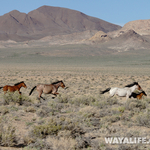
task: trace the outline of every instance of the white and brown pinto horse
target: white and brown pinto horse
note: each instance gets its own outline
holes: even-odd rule
[[[42,94],[43,93],[48,94],[52,94],[56,96],[60,93],[57,92],[59,87],[65,88],[65,85],[62,80],[60,81],[54,82],[50,84],[38,84],[37,86],[33,87],[29,94],[29,97],[31,95],[35,88],[36,88],[36,89],[38,92],[39,93],[38,98],[41,99],[39,98],[45,99],[41,96]]]
[[[107,92],[109,92],[111,98],[112,97],[115,95],[118,95],[120,97],[126,97],[127,100],[131,95],[133,91],[134,92],[136,90],[142,90],[141,86],[137,83],[139,82],[134,82],[134,83],[127,85],[123,88],[114,87],[110,88],[105,89],[107,90],[101,91],[101,94],[103,94]]]

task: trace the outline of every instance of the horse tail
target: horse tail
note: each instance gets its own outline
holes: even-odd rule
[[[34,86],[30,92],[29,95],[30,96],[34,90],[37,86]]]
[[[106,90],[100,92],[100,94],[103,94],[109,91],[110,91],[111,88],[107,88]]]

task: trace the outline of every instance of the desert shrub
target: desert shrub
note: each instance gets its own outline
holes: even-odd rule
[[[144,101],[138,100],[134,101],[132,100],[128,100],[125,105],[125,108],[128,110],[134,110],[135,108],[139,108],[140,110],[145,109],[146,109],[146,107],[147,103]]]
[[[74,149],[76,144],[76,140],[71,138],[66,138],[62,137],[58,138],[54,137],[49,137],[46,139],[46,143],[49,148],[55,150],[73,150]]]
[[[9,109],[5,106],[0,106],[0,113],[3,115],[7,114],[8,112],[9,114]]]
[[[15,127],[14,127],[10,125],[6,125],[0,124],[0,145],[5,146],[14,146],[16,142],[16,138],[15,131],[16,130]]]
[[[60,103],[58,99],[58,101],[56,100],[50,100],[52,101],[48,102],[48,104],[47,108],[44,109],[48,110],[46,111],[51,110],[52,115],[54,115],[54,112],[61,112],[61,108],[62,110],[65,106],[65,104],[64,103]]]
[[[118,150],[140,150],[141,148],[140,149],[139,145],[119,145],[119,146]]]
[[[36,113],[38,116],[43,117],[47,117],[54,114],[54,110],[46,106],[43,106],[37,110]]]
[[[58,133],[58,137],[70,138],[71,136],[71,131],[67,130],[63,130]]]
[[[85,133],[82,127],[79,126],[77,122],[73,121],[72,120],[72,119],[66,117],[62,117],[56,118],[53,117],[46,121],[48,122],[43,122],[42,124],[33,126],[32,130],[31,131],[31,135],[30,135],[31,137],[40,138],[44,138],[48,136],[49,135],[58,135],[58,132],[61,132],[62,134],[62,131],[69,131],[68,134],[69,132],[69,137],[74,138],[78,137],[79,136],[80,136]]]
[[[68,102],[70,98],[68,95],[59,95],[58,98],[58,102],[61,103],[68,103]]]
[[[113,116],[109,116],[103,117],[102,122],[104,124],[107,122],[111,122],[112,123],[116,122],[120,120],[120,116],[118,115],[111,115]]]
[[[95,106],[101,109],[106,108],[109,106],[111,106],[118,103],[118,100],[114,98],[108,99],[107,100],[102,97],[98,98],[91,104],[91,105]]]
[[[125,109],[125,107],[123,106],[118,108],[119,112],[124,113]]]
[[[114,116],[110,117],[110,121],[111,123],[116,122],[120,120],[120,116],[116,115],[112,115]]]
[[[134,114],[135,113],[133,113],[129,111],[125,111],[121,116],[121,118],[120,119],[124,121],[130,121]]]
[[[50,122],[40,125],[35,125],[32,130],[31,133],[31,135],[35,137],[42,138],[46,137],[48,135],[57,135],[58,131],[61,130],[62,127],[59,125],[57,125],[56,121],[52,119],[49,121]]]
[[[58,132],[61,128],[61,126],[52,124],[46,124],[44,125],[40,125],[34,126],[32,131],[33,135],[37,137],[42,138],[46,137],[48,135],[57,135]]]
[[[143,126],[149,127],[150,129],[150,119],[149,121],[150,115],[150,110],[148,110],[145,114],[141,114],[138,116],[137,116],[136,120],[138,125]]]
[[[85,131],[83,130],[84,129],[79,126],[77,126],[75,127],[71,130],[71,137],[74,138],[79,137],[84,134],[85,134]]]
[[[48,147],[47,146],[46,142],[40,139],[38,139],[33,143],[29,144],[29,146],[28,146],[23,150],[47,150]],[[50,146],[49,148],[51,148]]]
[[[101,109],[102,109],[107,106],[107,101],[103,100],[98,101],[98,100],[91,105],[96,106]]]
[[[149,105],[150,101],[150,98],[144,98],[144,99]]]
[[[92,117],[96,114],[100,112],[99,111],[96,107],[91,106],[87,106],[82,108],[79,110],[79,112],[83,117],[88,118]]]
[[[141,110],[143,109],[147,109],[146,108],[147,103],[144,101],[138,100],[136,106],[138,108]]]
[[[16,104],[17,102],[20,106],[21,105],[25,102],[31,102],[31,99],[28,97],[24,95],[20,95],[17,90],[16,92],[12,93],[14,92],[8,92],[3,96],[4,100],[4,104],[6,104],[6,105],[11,103],[9,102],[12,102]]]
[[[77,138],[76,139],[76,144],[75,148],[78,149],[88,148],[91,147],[91,139],[87,137],[79,137]]]
[[[89,106],[90,104],[96,101],[94,97],[90,96],[87,96],[83,95],[85,96],[75,97],[69,100],[69,103],[73,104],[77,106],[80,106],[81,104]]]
[[[113,105],[118,103],[118,100],[115,98],[111,98],[107,99],[107,104],[109,105]]]
[[[111,114],[114,115],[121,115],[122,114],[121,110],[122,112],[122,108],[120,107],[118,108],[112,108],[111,110]]]
[[[100,118],[100,112],[98,108],[97,110],[97,107],[90,106],[86,106],[82,108],[81,108],[78,113],[80,118],[79,120],[81,123],[81,120],[84,124],[85,125],[89,127],[90,126],[99,126],[100,125],[100,121],[99,116]]]
[[[19,110],[18,106],[13,105],[9,105],[9,110],[12,111],[18,111]]]
[[[110,149],[106,149],[106,146],[102,141],[100,143],[100,139],[99,139],[95,138],[97,139],[91,140],[91,145],[92,149],[97,150],[101,150],[105,149],[105,150],[109,150]],[[113,150],[112,148],[111,150]]]
[[[31,106],[27,107],[25,107],[25,111],[28,112],[32,112],[32,113],[36,112],[36,111],[35,107]]]

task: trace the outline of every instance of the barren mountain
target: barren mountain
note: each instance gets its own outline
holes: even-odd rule
[[[24,41],[34,39],[34,40],[42,38],[46,36],[60,35],[69,34],[77,32],[82,32],[88,30],[95,30],[99,31],[100,30],[104,32],[108,32],[116,30],[121,28],[120,26],[109,23],[100,19],[88,16],[78,11],[68,9],[64,8],[47,6],[43,6],[39,8],[28,13],[29,14],[22,13],[16,10],[10,12],[2,16],[0,16],[0,40],[7,40]]]
[[[16,47],[20,48],[47,47],[51,47],[52,45],[56,45],[75,44],[75,50],[66,49],[65,51],[61,51],[61,47],[59,51],[60,56],[72,55],[74,50],[75,55],[80,55],[81,49],[77,47],[81,44],[83,48],[82,53],[84,55],[89,55],[95,56],[96,55],[100,55],[104,53],[122,52],[132,50],[137,50],[150,49],[150,20],[144,20],[132,21],[126,24],[122,27],[112,24],[100,19],[88,16],[78,11],[57,7],[43,6],[39,8],[28,13],[29,14],[22,13],[16,10],[10,12],[0,17],[0,48]],[[87,54],[87,46],[92,46],[92,48],[88,49],[89,53]],[[53,52],[56,56],[56,50],[52,50],[51,55]]]
[[[140,35],[133,30],[128,30],[126,31],[120,31],[120,35],[119,33],[118,36],[114,38],[110,41],[106,43],[105,47],[107,47],[107,48],[115,50],[119,52],[137,49],[146,49],[150,48],[150,44],[146,39],[146,38]]]
[[[150,35],[150,19],[146,20],[137,20],[126,23],[121,30],[125,30],[123,31],[131,29],[138,33],[138,34],[143,35]]]

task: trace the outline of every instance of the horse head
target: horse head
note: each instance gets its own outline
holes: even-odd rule
[[[25,81],[21,82],[22,87],[27,88],[26,84],[23,82]]]
[[[65,88],[65,85],[61,79],[60,83],[61,81],[61,85],[59,85],[63,88]]]
[[[143,91],[141,87],[138,83],[139,82],[135,82],[134,82],[136,86],[137,84],[137,88],[139,91]]]
[[[147,93],[146,95],[145,91],[140,92],[145,96],[147,96]]]
[[[132,82],[134,83],[124,86],[126,87],[130,87],[128,88],[135,87],[135,89],[139,90],[140,92],[142,90],[141,86],[137,83],[139,82]]]

